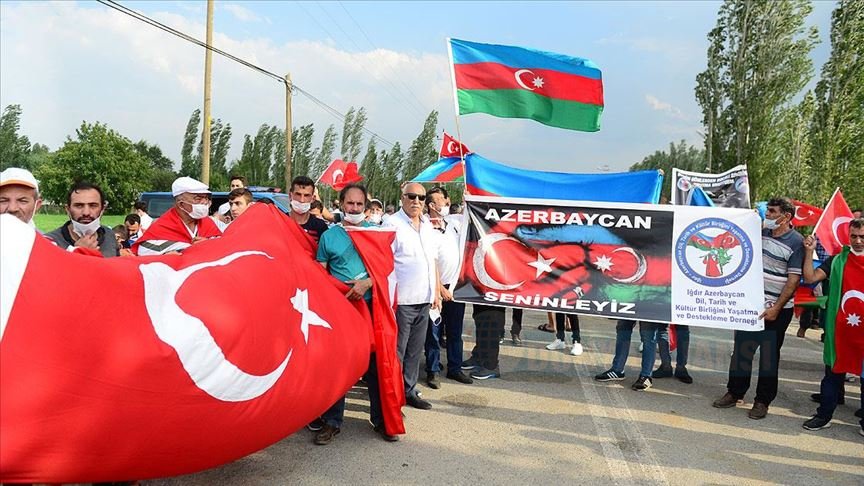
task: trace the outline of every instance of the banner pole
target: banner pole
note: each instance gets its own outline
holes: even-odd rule
[[[463,149],[463,139],[461,133],[461,129],[459,121],[459,109],[458,94],[455,73],[455,67],[452,49],[452,39],[448,37],[446,38],[448,54],[450,64],[452,93],[454,104],[454,115],[456,131],[459,144],[459,148],[460,158],[463,170],[463,194],[463,202],[464,200],[464,194],[468,193],[467,188],[467,172],[465,159],[465,155]]]

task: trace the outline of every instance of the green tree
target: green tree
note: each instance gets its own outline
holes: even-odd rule
[[[345,117],[344,122],[342,135],[341,156],[343,161],[356,161],[362,146],[363,133],[367,117],[365,109],[362,107],[355,112],[354,107],[351,107]]]
[[[200,177],[200,161],[196,156],[194,152],[198,137],[199,127],[201,120],[201,111],[197,109],[192,112],[186,128],[183,145],[181,151],[181,167],[179,172],[179,176]]]
[[[381,195],[386,204],[396,204],[400,197],[400,184],[401,183],[405,157],[400,145],[397,141],[388,152],[383,150],[379,158],[381,161],[383,175],[382,180]]]
[[[763,179],[779,176],[763,171],[775,154],[775,148],[770,145],[775,138],[776,120],[811,78],[813,69],[809,54],[818,39],[815,27],[807,28],[804,22],[813,8],[807,0],[758,1],[754,0],[726,0],[720,8],[716,28],[709,33],[708,66],[697,78],[696,97],[703,109],[703,120],[706,124],[706,148],[710,153],[710,166],[715,173],[739,164],[747,164],[750,170],[750,184],[756,198],[761,196],[759,188]]]
[[[314,130],[313,124],[308,124],[292,130],[292,177],[298,175],[308,175],[310,172],[310,168],[313,164],[315,153],[312,147],[313,142]]]
[[[405,158],[404,167],[404,171],[402,178],[406,180],[415,176],[421,172],[424,168],[436,161],[438,157],[438,153],[435,146],[435,138],[437,130],[438,112],[433,110],[427,117],[421,131],[410,146]]]
[[[706,170],[706,156],[705,151],[696,147],[692,146],[681,140],[677,144],[673,143],[669,144],[668,152],[664,150],[659,150],[646,157],[640,162],[635,164],[630,167],[629,171],[650,170],[661,169],[664,173],[664,180],[661,194],[666,195],[671,194],[671,176],[673,168],[690,171],[702,171]]]
[[[359,169],[360,173],[364,178],[363,182],[372,197],[380,198],[382,186],[382,169],[378,161],[378,154],[375,139],[373,138],[369,140],[365,154]]]
[[[273,164],[273,158],[274,150],[280,131],[278,127],[272,127],[266,124],[262,124],[254,138],[247,134],[244,138],[244,144],[240,159],[232,167],[231,171],[245,175],[248,185],[268,185],[271,181],[271,168]]]
[[[810,128],[810,136],[812,147],[812,176],[810,183],[814,189],[814,202],[827,202],[835,187],[840,186],[851,207],[861,207],[864,203],[864,124],[864,2],[857,0],[841,0],[832,15],[830,57],[823,67],[815,92],[816,107]]]
[[[331,124],[324,133],[321,146],[313,152],[313,162],[310,166],[308,176],[315,180],[326,168],[333,160],[333,156],[336,146],[337,134],[335,126]],[[304,175],[298,172],[297,175]]]
[[[45,145],[37,143],[32,145],[30,152],[27,157],[27,161],[24,167],[35,173],[39,168],[48,161],[51,155],[50,149]]]
[[[170,190],[171,184],[176,178],[176,174],[173,169],[174,163],[171,159],[164,155],[160,147],[156,144],[151,145],[144,140],[141,140],[134,145],[135,150],[146,159],[151,170],[151,180],[147,190],[150,191],[166,191]]]
[[[69,137],[61,148],[44,164],[38,170],[36,176],[41,182],[41,189],[46,200],[58,204],[65,203],[68,190],[75,181],[84,180],[100,185],[106,195],[109,214],[125,214],[142,191],[149,190],[152,175],[149,161],[137,151],[134,144],[128,139],[100,123],[89,124],[85,122],[76,131],[76,139]]]
[[[31,150],[31,145],[29,139],[23,135],[19,135],[20,123],[20,119],[22,112],[20,105],[15,104],[4,107],[2,116],[0,116],[0,170],[10,167],[18,167],[27,169],[31,169],[28,157]]]

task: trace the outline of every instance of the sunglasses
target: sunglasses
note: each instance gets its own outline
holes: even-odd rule
[[[410,193],[406,193],[402,195],[404,196],[402,197],[406,197],[410,200],[415,200],[419,199],[421,201],[425,201],[426,199],[426,195],[420,194]]]

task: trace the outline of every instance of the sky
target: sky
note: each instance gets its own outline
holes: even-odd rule
[[[600,132],[586,133],[548,127],[529,120],[501,119],[478,113],[458,117],[458,134],[471,151],[512,166],[567,172],[621,171],[679,139],[701,146],[701,112],[694,98],[695,76],[704,69],[708,31],[715,26],[719,2],[357,2],[216,1],[214,17],[214,46],[279,74],[290,73],[295,84],[339,112],[365,106],[368,116],[367,128],[383,139],[377,142],[379,150],[399,141],[405,149],[420,132],[430,111],[439,111],[439,130],[458,135],[445,38],[528,47],[591,59],[602,69],[605,101]],[[204,49],[94,2],[0,2],[0,106],[22,105],[21,133],[55,150],[84,122],[102,122],[132,140],[156,143],[178,165],[185,127],[192,111],[203,106]],[[229,162],[239,157],[244,134],[255,134],[262,123],[285,127],[285,90],[283,84],[215,54],[212,78],[212,116],[232,124],[233,136]],[[125,1],[119,2],[201,40],[205,38],[206,2]],[[329,123],[341,130],[341,121],[299,93],[292,96],[293,126],[315,123],[317,144]],[[814,83],[831,50],[828,40],[833,2],[817,1],[807,23],[817,26],[822,42],[813,50]]]

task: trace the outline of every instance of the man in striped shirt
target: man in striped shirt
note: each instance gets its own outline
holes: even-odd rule
[[[800,281],[804,252],[802,235],[790,227],[795,213],[795,205],[787,198],[776,198],[768,201],[766,217],[763,222],[762,245],[765,310],[760,317],[764,319],[764,331],[736,331],[728,378],[727,393],[722,397],[714,401],[713,406],[719,408],[731,408],[742,400],[750,385],[753,358],[758,348],[760,350],[759,367],[756,395],[753,406],[747,415],[752,419],[763,419],[767,414],[768,407],[777,395],[780,352],[786,332],[793,315],[793,295]]]

